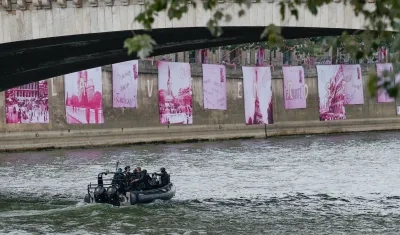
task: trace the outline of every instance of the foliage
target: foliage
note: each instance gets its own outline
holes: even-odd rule
[[[381,45],[389,46],[392,52],[398,52],[400,48],[400,38],[395,34],[386,30],[390,28],[397,32],[400,28],[400,0],[376,0],[372,7],[365,7],[365,1],[357,0],[342,0],[352,8],[356,16],[360,15],[364,17],[365,21],[364,30],[351,35],[346,31],[339,37],[330,37],[319,39],[315,41],[309,40],[305,42],[294,41],[288,42],[280,35],[280,29],[270,24],[259,37],[269,43],[259,44],[249,44],[250,47],[260,46],[271,49],[283,48],[284,43],[292,43],[300,53],[306,54],[311,53],[311,47],[312,43],[319,43],[329,50],[330,47],[338,48],[342,51],[349,53],[352,58],[358,60],[372,56]],[[214,36],[219,37],[223,32],[219,22],[223,21],[229,22],[234,17],[242,17],[252,5],[252,1],[248,0],[236,0],[229,4],[236,4],[240,6],[240,10],[232,15],[225,12],[226,6],[222,7],[218,5],[218,0],[191,1],[187,0],[153,0],[151,1],[146,1],[144,10],[134,19],[143,25],[145,30],[151,30],[153,24],[156,16],[161,12],[166,12],[170,20],[179,19],[188,12],[190,7],[196,8],[201,4],[205,11],[211,12],[211,17],[206,25]],[[281,19],[284,20],[291,16],[295,17],[298,21],[298,8],[303,7],[302,5],[314,15],[316,15],[322,6],[333,2],[333,0],[307,0],[304,4],[302,0],[281,0],[279,3]],[[150,37],[143,35],[137,35],[125,41],[125,47],[128,48],[128,53],[137,52],[138,56],[142,58],[149,56],[155,43]],[[385,88],[392,96],[397,95],[397,88],[392,81],[378,86],[370,86],[370,92],[373,96],[377,89],[381,87]],[[387,74],[394,81],[395,74],[400,73],[400,66],[395,65],[393,71]],[[376,72],[371,72],[368,84],[376,84],[377,78]],[[390,57],[390,62],[396,64],[399,56]],[[284,13],[289,12],[289,16]]]

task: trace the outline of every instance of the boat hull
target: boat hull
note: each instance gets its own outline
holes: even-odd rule
[[[142,191],[129,191],[124,195],[120,194],[115,198],[110,201],[110,197],[104,200],[96,200],[95,193],[91,192],[85,195],[84,201],[87,203],[104,203],[111,204],[117,206],[124,206],[133,205],[137,204],[150,203],[156,200],[168,200],[172,199],[175,195],[176,189],[174,185],[171,182],[170,184],[161,188],[157,189],[148,190]]]

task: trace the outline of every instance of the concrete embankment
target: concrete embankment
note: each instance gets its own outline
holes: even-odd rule
[[[193,125],[160,125],[157,102],[157,67],[146,61],[140,63],[139,69],[138,96],[138,109],[112,108],[112,81],[110,67],[103,67],[103,102],[104,124],[67,124],[65,115],[64,86],[63,77],[49,79],[49,100],[50,124],[5,124],[4,93],[0,93],[0,125],[0,151],[29,150],[52,148],[62,148],[121,145],[140,143],[156,143],[240,138],[263,138],[282,135],[307,134],[384,130],[395,130],[400,129],[400,119],[396,114],[396,103],[377,103],[375,98],[369,97],[366,87],[367,74],[376,65],[362,65],[362,70],[364,82],[364,105],[346,105],[346,112],[347,120],[329,121],[324,122],[319,121],[318,104],[317,76],[315,67],[311,69],[305,69],[306,81],[309,90],[306,109],[284,110],[282,74],[277,67],[273,73],[273,114],[274,124],[245,126],[241,67],[234,70],[228,69],[227,80],[227,93],[228,109],[224,111],[203,109],[202,76],[201,67],[197,65],[192,65],[193,89]]]
[[[85,148],[96,147],[117,146],[135,144],[191,142],[236,139],[269,138],[275,136],[292,135],[319,134],[352,132],[373,131],[396,130],[400,129],[400,120],[396,118],[387,118],[383,119],[355,120],[346,120],[328,123],[317,121],[282,123],[277,123],[273,125],[260,125],[246,126],[242,124],[210,125],[177,126],[163,127],[135,128],[80,130],[28,132],[16,132],[4,133],[0,138],[0,151],[12,151],[35,150],[67,148]]]

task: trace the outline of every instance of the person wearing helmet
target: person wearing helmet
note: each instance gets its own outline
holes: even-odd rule
[[[160,169],[161,173],[159,173],[155,172],[154,174],[158,176],[160,176],[161,180],[161,185],[160,183],[159,187],[163,187],[169,184],[170,182],[170,177],[168,173],[167,173],[165,168],[163,167],[161,168]]]
[[[135,188],[141,190],[151,189],[152,187],[151,183],[150,185],[151,177],[147,174],[147,170],[143,169],[143,172],[140,167],[137,168],[138,178],[135,179],[131,181],[134,187]]]
[[[125,177],[121,168],[118,168],[117,172],[115,173],[112,181],[112,185],[118,185],[119,187],[119,192],[121,193],[125,193],[125,181],[126,181]]]
[[[131,183],[133,176],[133,175],[130,171],[130,166],[127,166],[123,169],[125,169],[124,173],[126,181],[127,189],[128,191],[131,185]]]
[[[130,166],[126,166],[124,169],[126,170],[124,172],[126,176],[127,173],[130,174]]]

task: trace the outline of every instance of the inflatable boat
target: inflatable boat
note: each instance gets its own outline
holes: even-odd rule
[[[105,203],[110,204],[116,206],[123,206],[139,204],[144,203],[149,203],[155,200],[168,200],[172,199],[175,195],[176,190],[174,185],[171,183],[162,187],[146,190],[129,190],[121,194],[120,186],[118,184],[104,183],[105,179],[103,181],[103,175],[107,175],[107,172],[103,172],[98,175],[98,180],[97,184],[89,184],[87,188],[87,193],[84,198],[84,203]]]

